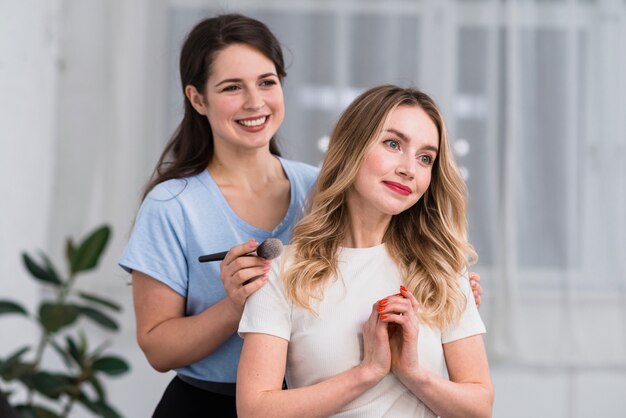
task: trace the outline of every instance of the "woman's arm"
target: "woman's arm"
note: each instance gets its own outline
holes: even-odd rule
[[[293,389],[281,390],[284,375],[289,341],[268,334],[252,333],[244,334],[244,344],[239,364],[237,380],[237,411],[239,417],[295,417],[299,418],[314,417],[326,417],[333,414],[379,382],[389,372],[390,364],[389,342],[385,324],[379,320],[375,310],[363,327],[364,343],[364,357],[361,364],[314,385]]]
[[[429,371],[421,366],[417,353],[417,345],[419,330],[415,313],[418,308],[417,302],[411,293],[401,287],[401,294],[388,297],[380,310],[381,318],[390,324],[392,360],[392,370],[401,382],[419,399],[441,418],[491,417],[494,396],[484,344],[481,335],[472,336],[454,341],[443,345],[444,354],[446,361],[450,380]]]
[[[188,365],[200,360],[210,354],[226,341],[236,330],[243,311],[243,306],[247,297],[266,283],[266,276],[243,285],[250,278],[266,275],[270,265],[257,257],[239,257],[250,252],[250,242],[231,249],[221,266],[223,281],[229,295],[197,315],[185,316],[185,298],[166,285],[151,277],[138,271],[132,273],[133,296],[136,319],[137,338],[139,345],[152,367],[161,372]]]
[[[443,345],[450,380],[424,370],[417,370],[413,376],[406,376],[400,379],[414,394],[432,410],[442,418],[467,417],[492,417],[494,395],[482,335],[476,335],[448,343]]]

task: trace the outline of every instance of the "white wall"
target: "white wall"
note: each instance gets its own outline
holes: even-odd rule
[[[125,309],[119,318],[122,328],[120,334],[109,334],[94,328],[88,328],[93,346],[103,340],[113,340],[109,353],[121,355],[131,363],[132,373],[119,378],[106,379],[110,402],[126,417],[149,416],[171,376],[154,372],[147,364],[135,341],[131,294],[127,276],[115,264],[126,240],[139,200],[139,192],[155,159],[153,153],[144,151],[146,141],[150,141],[150,128],[136,120],[137,108],[149,108],[154,101],[151,90],[146,92],[145,57],[132,52],[138,49],[148,51],[146,30],[136,30],[148,17],[141,13],[146,6],[139,2],[32,0],[16,2],[3,0],[0,4],[0,191],[0,298],[18,301],[32,310],[45,294],[28,275],[22,265],[20,254],[23,250],[36,254],[39,249],[51,255],[54,262],[63,267],[64,240],[68,236],[79,238],[106,221],[113,226],[113,238],[98,271],[78,279],[80,286],[117,300]],[[39,341],[38,328],[19,316],[1,316],[0,321],[0,356],[5,357],[16,348]],[[119,146],[125,148],[122,158],[95,158],[104,155],[114,155]],[[92,416],[77,406],[71,417]],[[48,364],[57,363],[51,357]]]
[[[31,311],[35,307],[40,295],[39,287],[31,280],[23,267],[20,252],[25,251],[33,253],[48,246],[53,173],[55,162],[51,156],[54,152],[56,144],[58,75],[59,71],[59,25],[60,0],[31,0],[23,2],[0,1],[0,298],[18,301]],[[39,338],[38,329],[28,321],[19,317],[0,317],[0,355],[4,356],[13,350]]]
[[[102,339],[112,339],[111,353],[120,354],[131,363],[131,372],[123,377],[109,379],[108,390],[111,403],[126,417],[149,417],[172,374],[159,374],[150,368],[136,343],[131,289],[128,276],[115,264],[126,242],[139,201],[140,191],[156,159],[154,141],[163,141],[152,132],[159,126],[158,114],[150,110],[160,92],[155,86],[159,71],[146,70],[163,66],[157,59],[149,62],[151,43],[158,40],[148,37],[150,30],[145,27],[151,21],[147,1],[126,2],[66,0],[64,4],[62,53],[64,65],[59,77],[58,124],[57,156],[65,156],[63,166],[57,166],[54,173],[56,196],[51,206],[52,217],[58,221],[50,224],[50,235],[54,243],[61,242],[69,232],[78,237],[105,221],[113,226],[113,236],[98,273],[83,279],[81,285],[93,291],[113,298],[123,305],[120,333],[112,336],[92,328],[92,334]],[[78,408],[73,417],[90,416]],[[154,8],[158,8],[157,2],[151,2]],[[59,247],[53,249],[61,256]],[[76,155],[68,160],[67,155]]]

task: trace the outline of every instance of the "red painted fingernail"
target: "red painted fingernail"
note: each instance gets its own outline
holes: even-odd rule
[[[377,312],[381,312],[386,308],[383,306],[379,306],[381,307],[376,308]]]
[[[386,299],[382,299],[378,301],[378,304],[381,306],[385,306],[388,302],[389,301],[385,298]]]
[[[407,291],[407,288],[405,286],[401,285],[400,284],[400,289],[405,292]]]
[[[386,320],[388,317],[388,315],[381,315],[380,318],[382,320]]]

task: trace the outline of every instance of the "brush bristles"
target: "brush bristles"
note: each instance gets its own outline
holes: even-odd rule
[[[258,247],[256,251],[257,255],[265,259],[273,259],[279,256],[282,252],[283,248],[283,243],[278,239],[274,238],[270,238],[263,241]]]

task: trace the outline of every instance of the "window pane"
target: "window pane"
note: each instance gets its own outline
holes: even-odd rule
[[[416,84],[418,77],[418,67],[417,63],[418,49],[418,37],[419,23],[417,17],[413,16],[356,15],[349,18],[349,37],[350,43],[348,47],[349,80],[352,85],[364,89],[377,84],[390,83],[397,83],[403,85]]]
[[[566,265],[567,214],[569,210],[567,204],[567,165],[576,163],[566,159],[567,147],[577,147],[575,138],[568,137],[568,94],[567,75],[570,70],[567,66],[567,53],[566,34],[558,29],[521,30],[521,50],[519,59],[523,69],[520,73],[522,90],[520,94],[521,109],[520,132],[515,149],[518,154],[514,157],[521,174],[517,176],[518,183],[515,188],[517,211],[518,262],[525,267],[562,267]]]
[[[285,57],[288,75],[284,83],[286,114],[285,120],[278,134],[278,142],[283,153],[286,157],[316,165],[320,162],[323,156],[323,150],[318,145],[319,139],[328,135],[341,107],[337,102],[336,91],[332,88],[335,83],[336,72],[335,51],[331,46],[337,43],[336,17],[330,13],[295,13],[270,11],[250,15],[267,24],[282,44]]]
[[[497,149],[489,149],[499,144],[489,144],[487,136],[488,122],[487,118],[488,100],[487,94],[488,56],[488,30],[477,28],[461,28],[458,33],[458,60],[457,83],[458,88],[454,115],[448,115],[448,119],[455,117],[455,132],[451,132],[451,140],[457,161],[466,178],[469,190],[469,221],[470,239],[479,254],[481,265],[493,265],[493,230],[496,225],[495,208],[492,204],[496,200],[494,195],[495,191],[492,186],[497,185],[493,180],[493,172],[497,167]],[[493,123],[493,118],[489,121]]]

